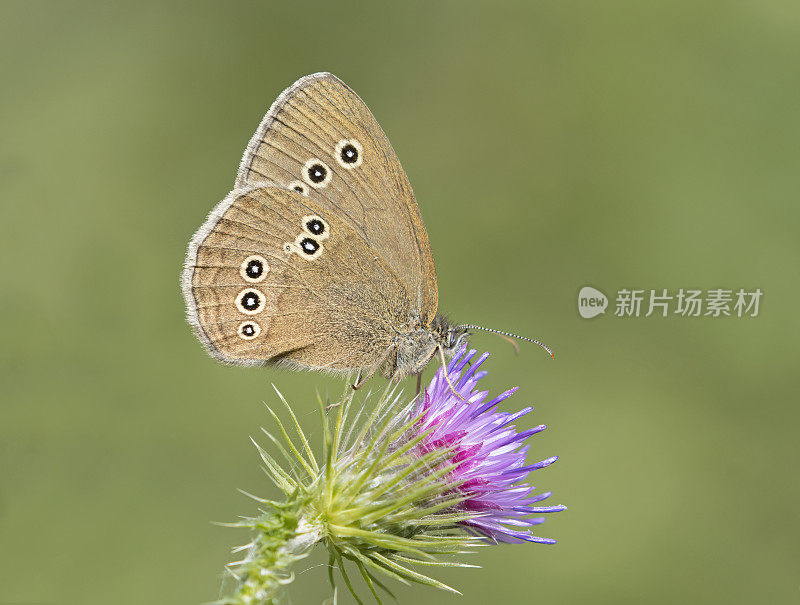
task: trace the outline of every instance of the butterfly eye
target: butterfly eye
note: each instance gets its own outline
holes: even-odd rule
[[[265,305],[265,297],[259,290],[251,289],[247,289],[241,291],[236,298],[236,304],[238,309],[243,313],[250,315],[254,315],[260,313],[263,309]]]
[[[289,183],[288,187],[293,190],[307,197],[309,194],[308,186],[304,183],[296,180]]]
[[[295,248],[300,252],[302,256],[309,260],[315,259],[321,255],[323,251],[323,247],[318,240],[302,233],[295,241]]]
[[[360,166],[363,160],[363,147],[357,140],[353,139],[339,141],[336,147],[335,156],[338,163],[346,169],[351,169]]]
[[[241,338],[247,340],[251,340],[259,336],[261,332],[261,328],[258,323],[251,321],[246,321],[239,325],[237,332]]]
[[[327,186],[332,177],[331,173],[327,165],[319,159],[314,158],[306,162],[303,169],[303,178],[312,188],[322,188]]]
[[[240,267],[240,273],[244,280],[251,283],[257,283],[264,280],[269,272],[269,268],[266,259],[258,255],[253,255],[246,258],[242,263]]]
[[[303,228],[310,234],[314,236],[317,240],[321,241],[328,238],[329,234],[329,226],[322,218],[316,215],[311,215],[303,217]]]

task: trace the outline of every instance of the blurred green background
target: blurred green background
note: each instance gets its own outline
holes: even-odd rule
[[[530,2],[50,2],[5,0],[0,6],[0,227],[3,402],[0,414],[0,603],[201,603],[217,598],[223,565],[246,535],[212,525],[256,510],[236,488],[274,496],[247,437],[270,423],[261,401],[272,401],[271,381],[286,394],[313,435],[319,437],[314,392],[340,389],[339,381],[315,375],[223,367],[206,355],[187,327],[177,279],[189,237],[231,186],[242,150],[266,109],[282,89],[304,74],[330,69],[364,97],[390,138],[415,188],[437,260],[441,307],[455,318],[539,337],[558,352],[555,363],[533,345],[518,356],[501,340],[481,334],[472,343],[493,350],[488,381],[493,390],[522,386],[509,406],[537,405],[522,427],[545,422],[551,428],[534,439],[531,460],[559,453],[561,460],[531,478],[570,511],[551,517],[539,533],[559,539],[559,545],[497,547],[469,557],[484,568],[444,573],[466,596],[395,586],[402,603],[790,603],[800,598],[797,368],[800,153],[800,9],[796,1]],[[577,290],[588,283],[613,296],[619,288],[761,288],[764,294],[758,318],[580,318],[576,303]],[[301,562],[291,595],[294,603],[319,603],[329,595],[322,557]]]

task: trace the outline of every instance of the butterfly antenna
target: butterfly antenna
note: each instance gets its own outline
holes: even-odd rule
[[[545,344],[537,340],[494,329],[468,324],[463,324],[456,327],[460,328],[480,330],[490,332],[506,338],[515,338],[536,344],[543,348],[554,360],[555,358],[553,351]],[[512,342],[517,350],[516,343]]]

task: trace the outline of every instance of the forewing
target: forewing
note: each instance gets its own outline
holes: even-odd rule
[[[426,231],[410,184],[385,134],[364,102],[339,79],[327,72],[303,77],[281,94],[264,118],[245,151],[236,180],[237,187],[272,182],[300,191],[321,208],[337,214],[357,234],[362,237],[391,268],[408,291],[413,311],[418,313],[424,325],[429,325],[436,313],[438,296],[434,264]]]

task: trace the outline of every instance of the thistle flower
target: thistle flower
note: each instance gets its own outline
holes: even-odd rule
[[[562,511],[564,506],[533,506],[551,494],[531,495],[533,488],[523,482],[529,472],[555,462],[555,456],[526,467],[527,438],[545,428],[541,426],[518,433],[512,423],[532,410],[528,407],[514,414],[496,411],[497,406],[517,389],[512,389],[488,401],[488,392],[475,389],[487,372],[478,370],[489,354],[482,355],[468,368],[477,351],[461,349],[445,368],[440,368],[424,393],[407,404],[398,390],[386,390],[368,416],[366,402],[356,411],[351,390],[331,415],[320,400],[324,431],[323,451],[320,465],[293,412],[279,393],[297,437],[292,437],[276,413],[270,409],[286,447],[265,431],[291,465],[288,472],[257,444],[268,475],[286,496],[281,503],[251,496],[268,507],[259,515],[232,525],[251,529],[254,540],[237,550],[246,552],[244,558],[227,566],[238,583],[235,595],[220,602],[227,604],[272,604],[283,586],[294,578],[287,571],[291,564],[307,555],[314,543],[324,543],[329,553],[329,578],[336,594],[333,570],[337,566],[348,589],[360,604],[344,562],[353,563],[377,602],[381,603],[378,588],[390,593],[378,576],[389,577],[404,583],[415,582],[458,593],[454,589],[419,571],[418,566],[474,566],[446,559],[442,555],[468,553],[472,548],[500,542],[555,542],[530,534],[530,528],[545,521],[539,514]]]
[[[446,444],[454,448],[452,462],[459,464],[450,477],[456,489],[468,497],[458,506],[463,510],[474,512],[475,516],[462,522],[463,526],[499,542],[516,543],[525,541],[553,544],[556,540],[533,536],[526,529],[544,522],[544,517],[528,518],[533,514],[558,512],[566,508],[562,505],[537,507],[532,505],[551,496],[551,491],[531,496],[532,487],[520,482],[531,471],[548,466],[557,460],[557,455],[530,465],[524,465],[529,446],[524,441],[547,427],[543,425],[518,433],[512,423],[534,410],[529,406],[513,414],[495,411],[498,405],[517,391],[517,386],[488,401],[488,391],[476,391],[477,383],[489,372],[477,370],[489,356],[488,352],[482,355],[461,375],[468,363],[474,358],[477,351],[461,349],[447,365],[449,381],[445,378],[444,368],[440,368],[414,411],[420,418],[416,431],[429,431],[423,442],[423,447],[431,448]],[[509,529],[507,525],[525,529]]]

